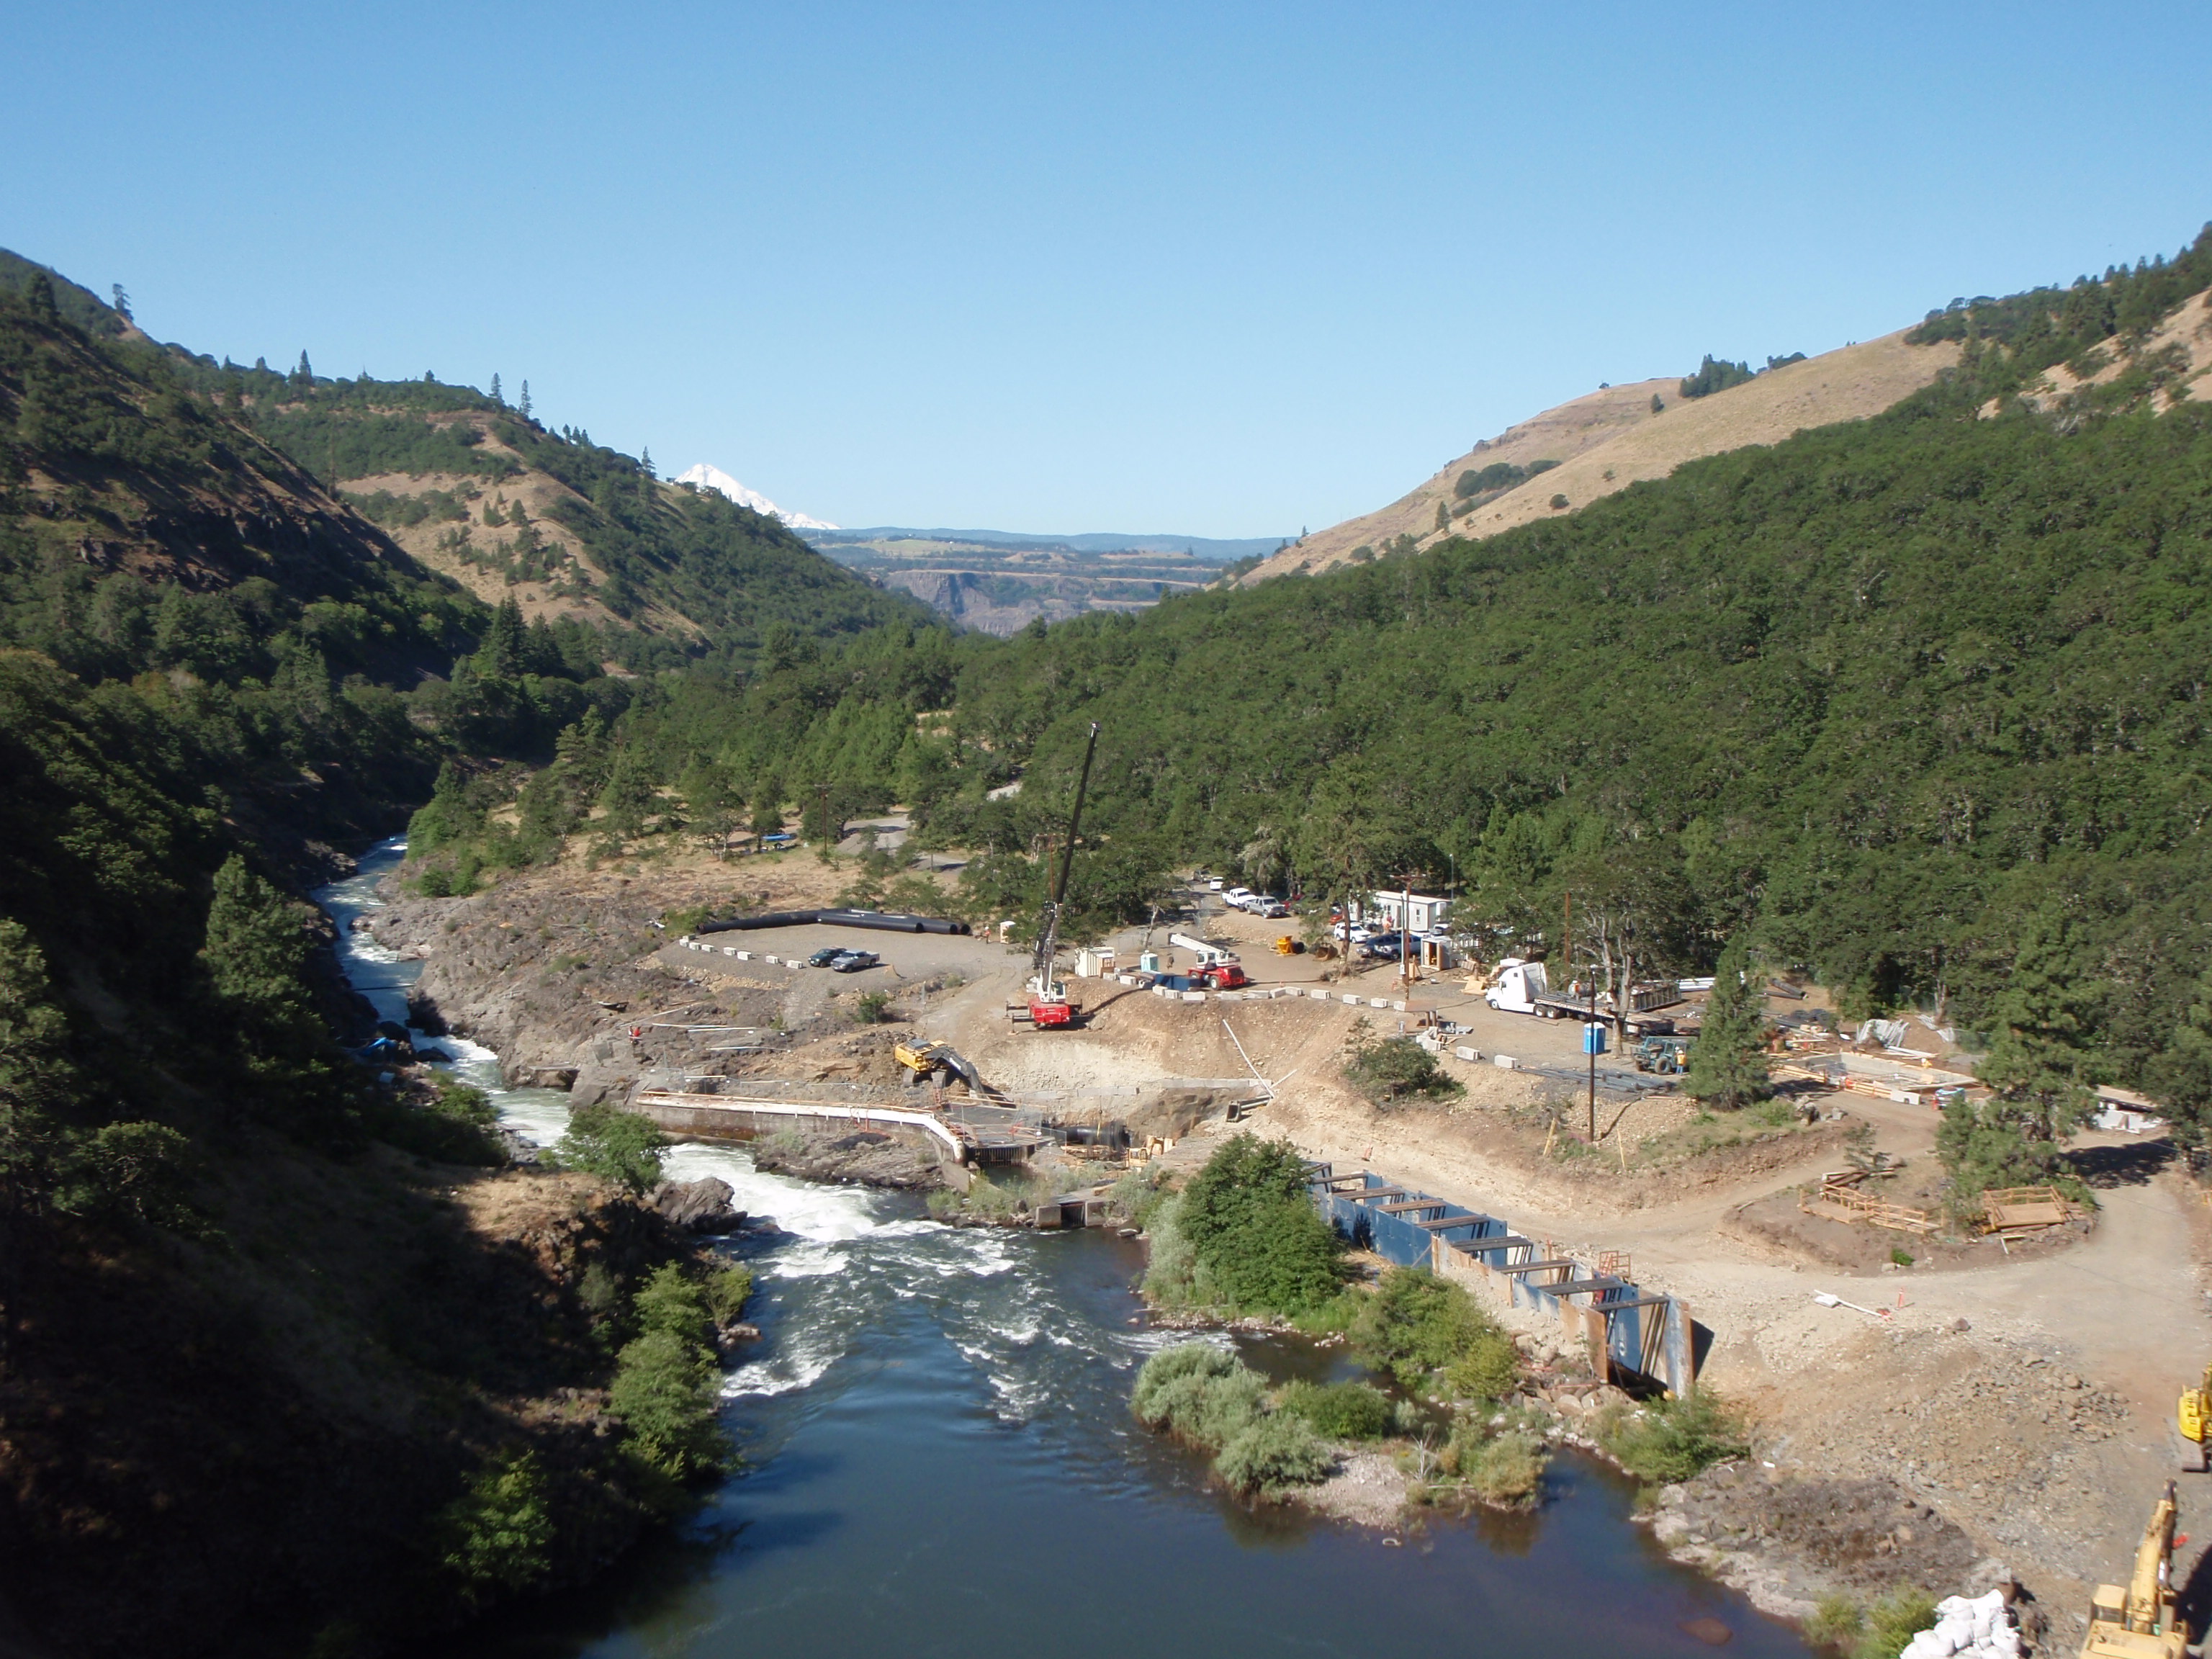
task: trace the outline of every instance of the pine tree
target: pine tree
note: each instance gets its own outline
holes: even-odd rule
[[[1438,531],[1448,529],[1450,520],[1449,502],[1439,499],[1437,507],[1434,528]]]
[[[4,1362],[10,1349],[18,1301],[18,1276],[26,1254],[17,1236],[18,1222],[33,1194],[47,1183],[52,1111],[61,1104],[75,1076],[65,1055],[66,1018],[54,999],[45,958],[27,929],[13,920],[0,918],[0,1362]]]
[[[1978,1068],[1982,1081],[1998,1091],[1991,1114],[2033,1140],[2057,1141],[2073,1131],[2087,1109],[2090,1098],[2086,1082],[2090,1057],[2090,1001],[2071,924],[2063,915],[2046,909],[2031,917],[2016,949],[2008,983],[1996,1002],[1996,1018],[1987,1059]]]
[[[299,363],[293,376],[295,383],[306,388],[313,386],[313,375],[307,352],[303,349],[301,354]]]
[[[25,291],[26,302],[34,316],[46,319],[57,319],[58,315],[55,290],[50,277],[44,270],[33,270]]]
[[[2166,1053],[2154,1062],[2151,1091],[2166,1106],[2176,1142],[2191,1148],[2204,1146],[2212,1126],[2212,969],[2197,979]]]
[[[240,855],[234,854],[216,873],[202,957],[217,996],[237,1011],[247,1023],[271,1030],[297,1026],[308,1014],[301,976],[308,955],[308,941],[293,906],[270,884],[248,869]]]
[[[1725,948],[1715,969],[1715,981],[1698,1034],[1692,1046],[1683,1087],[1686,1093],[1713,1107],[1735,1110],[1771,1096],[1772,1091],[1764,1055],[1765,1030],[1763,1001],[1747,946],[1739,939]]]
[[[477,654],[481,672],[490,678],[514,678],[524,672],[527,641],[526,626],[518,602],[510,595],[501,601]]]
[[[131,319],[132,314],[129,295],[121,283],[112,284],[112,309],[126,320]]]
[[[495,372],[491,380],[490,397],[496,405],[504,407],[501,378],[498,373]]]
[[[526,380],[522,383],[519,408],[519,412],[526,420],[530,418],[532,411],[532,398],[529,383]]]

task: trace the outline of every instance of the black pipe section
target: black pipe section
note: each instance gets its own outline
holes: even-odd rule
[[[702,923],[694,930],[695,936],[729,931],[745,931],[808,925],[826,925],[915,933],[967,935],[972,933],[969,923],[903,914],[850,909],[823,909],[769,913]]]

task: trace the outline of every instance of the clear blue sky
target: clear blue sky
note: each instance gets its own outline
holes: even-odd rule
[[[96,289],[123,282],[151,333],[218,355],[287,364],[305,347],[319,372],[531,384],[540,415],[673,469],[708,459],[790,507],[840,521],[1255,536],[1319,526],[1384,502],[1480,437],[1601,382],[1688,371],[1704,352],[1755,359],[1886,332],[1959,294],[2002,293],[2183,244],[2212,213],[2211,6],[1110,5],[42,5],[0,0],[0,241]]]

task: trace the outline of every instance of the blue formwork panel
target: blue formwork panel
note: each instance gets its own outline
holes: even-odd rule
[[[1391,1214],[1361,1200],[1361,1193],[1388,1191],[1388,1184],[1370,1184],[1349,1192],[1316,1194],[1325,1217],[1340,1235],[1358,1247],[1370,1249],[1398,1266],[1425,1267],[1431,1263],[1432,1236],[1469,1239],[1506,1232],[1504,1222],[1439,1200],[1417,1213],[1432,1220],[1447,1220],[1455,1224],[1448,1228],[1425,1227],[1402,1216]],[[1414,1202],[1426,1195],[1412,1194]]]
[[[1645,1368],[1644,1341],[1647,1316],[1663,1316],[1664,1307],[1646,1305],[1625,1308],[1613,1313],[1607,1322],[1607,1346],[1613,1364],[1641,1373]]]
[[[1370,1210],[1371,1249],[1395,1265],[1410,1267],[1426,1266],[1431,1258],[1428,1231],[1402,1217]]]

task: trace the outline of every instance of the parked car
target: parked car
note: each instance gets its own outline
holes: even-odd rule
[[[1335,930],[1339,939],[1353,946],[1365,943],[1374,937],[1372,932],[1362,923],[1352,923],[1348,926],[1340,921]]]
[[[1224,890],[1224,879],[1217,877],[1207,878],[1206,884],[1207,890],[1218,893]]]
[[[1292,913],[1288,904],[1282,899],[1270,896],[1261,896],[1247,907],[1251,913],[1269,919],[1280,919],[1289,917]]]
[[[836,957],[829,965],[833,971],[846,974],[861,971],[879,965],[881,959],[876,953],[864,951],[846,951]]]
[[[1361,950],[1367,957],[1397,958],[1401,952],[1401,935],[1395,932],[1370,936],[1361,943]]]
[[[1233,960],[1210,964],[1192,976],[1206,988],[1215,990],[1235,989],[1241,988],[1251,983],[1242,965]]]
[[[1249,908],[1256,896],[1248,889],[1242,886],[1234,886],[1224,890],[1223,896],[1224,904],[1230,907],[1243,909]]]
[[[848,953],[848,947],[830,945],[816,951],[805,959],[805,965],[813,968],[829,967],[840,957]]]

